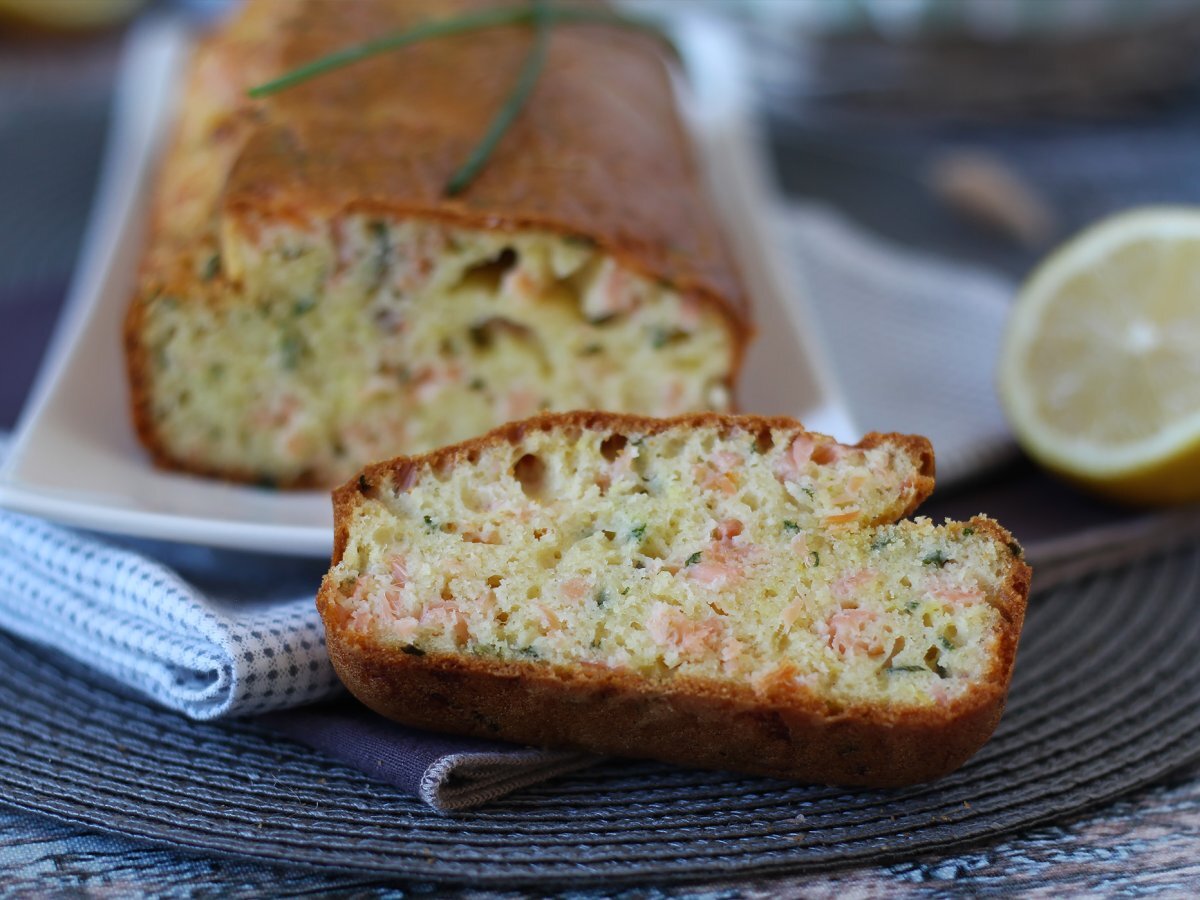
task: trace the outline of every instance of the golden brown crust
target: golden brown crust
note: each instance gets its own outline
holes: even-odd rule
[[[344,551],[350,514],[359,497],[370,492],[382,477],[389,474],[401,480],[406,471],[447,467],[472,462],[481,451],[489,447],[519,444],[527,434],[569,428],[602,431],[621,431],[646,435],[658,434],[671,429],[715,427],[752,433],[779,430],[809,433],[797,419],[781,416],[737,415],[709,412],[662,418],[598,411],[585,410],[561,413],[548,413],[502,425],[482,435],[420,455],[398,457],[367,466],[357,475],[333,491],[335,534],[333,557],[336,563]],[[918,472],[910,499],[903,505],[896,505],[882,512],[875,523],[894,521],[909,515],[932,493],[935,481],[935,460],[931,444],[923,436],[871,432],[854,446],[865,450],[886,443],[910,455],[916,463]]]
[[[442,188],[500,108],[530,45],[529,27],[507,27],[419,43],[325,75],[262,101],[247,101],[244,89],[333,50],[459,12],[505,4],[503,0],[382,0],[354,3],[251,0],[231,23],[200,45],[193,63],[179,129],[159,175],[138,291],[125,320],[125,342],[133,418],[138,436],[158,466],[237,481],[259,482],[261,473],[206,465],[171,452],[157,432],[150,389],[151,362],[142,340],[145,300],[161,292],[185,302],[212,302],[214,291],[237,292],[223,276],[203,285],[196,266],[197,249],[215,248],[222,224],[250,230],[270,221],[328,222],[352,212],[430,219],[488,231],[538,229],[589,239],[626,265],[720,310],[733,338],[730,389],[734,391],[752,329],[748,299],[702,181],[675,105],[666,52],[657,39],[625,29],[593,24],[557,24],[553,31],[545,70],[529,103],[475,183],[461,197],[447,198]],[[316,477],[302,475],[277,485],[290,488],[319,486]]]
[[[934,779],[956,769],[988,740],[1003,711],[1029,590],[1030,571],[1008,531],[984,516],[953,527],[971,527],[1008,546],[1013,553],[1003,588],[989,600],[1002,616],[992,668],[977,685],[949,705],[937,708],[893,708],[865,703],[836,709],[805,688],[778,686],[761,695],[748,685],[693,677],[657,682],[626,671],[583,665],[572,667],[441,654],[421,654],[376,644],[342,628],[337,584],[327,575],[316,601],[327,629],[327,644],[338,676],[367,706],[397,721],[434,730],[621,756],[649,757],[695,767],[731,770],[824,783],[892,787]],[[717,425],[750,429],[799,427],[792,419],[704,414],[665,420],[592,412],[544,416],[501,427],[482,437],[418,457],[404,457],[369,467],[335,492],[335,566],[344,555],[353,508],[387,476],[404,478],[414,467],[454,465],[467,460],[484,447],[520,441],[528,431],[575,427],[656,433],[671,427]],[[859,446],[872,446],[887,441],[902,445],[924,463],[922,497],[932,488],[932,456],[924,438],[871,434]]]

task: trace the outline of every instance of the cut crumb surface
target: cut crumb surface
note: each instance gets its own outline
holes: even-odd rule
[[[592,408],[660,415],[727,408],[737,349],[728,323],[717,307],[619,265],[590,241],[544,232],[487,232],[422,221],[350,215],[326,227],[256,228],[246,235],[234,229],[220,253],[205,253],[197,296],[173,297],[154,290],[139,301],[137,340],[145,350],[154,431],[173,459],[202,470],[256,474],[264,483],[334,485],[371,461],[406,452],[428,451],[545,410]]]
[[[360,483],[341,560],[329,574],[335,590],[333,619],[344,631],[415,654],[440,653],[631,671],[657,680],[691,676],[750,685],[761,694],[805,688],[833,707],[883,698],[899,707],[947,704],[989,675],[1005,613],[998,603],[1016,549],[987,518],[936,526],[927,519],[891,522],[924,498],[923,457],[911,446],[885,437],[873,446],[847,447],[792,427],[669,426],[662,431],[574,426],[527,431],[517,442],[483,443],[457,462],[432,467],[427,459],[399,465],[380,480]]]

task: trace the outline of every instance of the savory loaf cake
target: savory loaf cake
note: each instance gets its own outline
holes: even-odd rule
[[[953,770],[986,741],[1003,709],[1024,612],[1030,573],[1009,533],[987,517],[937,526],[926,519],[901,521],[932,489],[933,457],[924,438],[871,434],[856,446],[843,446],[788,419],[702,415],[664,420],[596,413],[542,416],[430,454],[373,465],[335,492],[335,551],[318,599],[335,668],[354,695],[379,712],[412,726],[831,783],[889,786],[928,780]]]
[[[372,460],[428,450],[544,410],[593,408],[661,415],[727,408],[750,326],[746,299],[707,198],[675,107],[664,46],[652,36],[613,25],[560,21],[551,28],[545,66],[531,96],[478,177],[461,195],[447,196],[446,185],[503,105],[535,38],[529,25],[500,26],[413,43],[254,102],[245,89],[332,51],[429,21],[512,3],[487,0],[365,0],[358,2],[250,0],[235,19],[197,48],[175,137],[157,185],[145,258],[125,329],[136,430],[159,464],[201,473],[284,486],[332,486]]]

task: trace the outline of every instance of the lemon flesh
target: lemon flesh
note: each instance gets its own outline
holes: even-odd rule
[[[1033,458],[1064,476],[1115,499],[1148,505],[1200,501],[1200,208],[1160,207],[1126,212],[1091,227],[1051,256],[1024,284],[1013,309],[1001,353],[999,380],[1001,399],[1020,443]]]

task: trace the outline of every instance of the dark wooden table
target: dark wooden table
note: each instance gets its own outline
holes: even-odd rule
[[[118,42],[111,35],[82,45],[33,48],[0,42],[0,372],[0,428],[12,427],[53,322],[90,198],[104,122],[104,101]],[[649,896],[766,897],[791,896],[881,896],[1024,893],[1054,897],[1077,893],[1200,895],[1200,765],[1110,805],[987,844],[884,866],[871,866],[812,875],[654,890]],[[359,896],[410,896],[438,892],[434,885],[380,882],[357,876],[262,865],[156,847],[5,807],[0,796],[0,896],[263,895],[341,893]],[[879,142],[858,137],[863,153],[841,151],[836,133],[824,128],[806,130],[791,122],[776,133],[777,160],[787,188],[836,202],[884,234],[1020,274],[1032,258],[1022,251],[992,246],[990,236],[965,229],[920,192],[912,178],[894,177],[878,164]],[[1199,102],[1190,112],[1150,121],[1145,129],[1159,135],[1156,168],[1139,181],[1127,178],[1108,194],[1084,192],[1069,178],[1058,183],[1072,221],[1135,197],[1200,201],[1200,170],[1193,164],[1200,152]],[[999,141],[1015,153],[1045,154],[1044,135],[1009,131]],[[1022,478],[1027,490],[1029,471],[1018,468],[986,488],[998,503],[1011,494],[1006,478]],[[514,892],[445,888],[448,896],[513,897]],[[1111,144],[1114,125],[1104,125],[1096,140]],[[900,150],[915,154],[920,146],[910,139]]]

